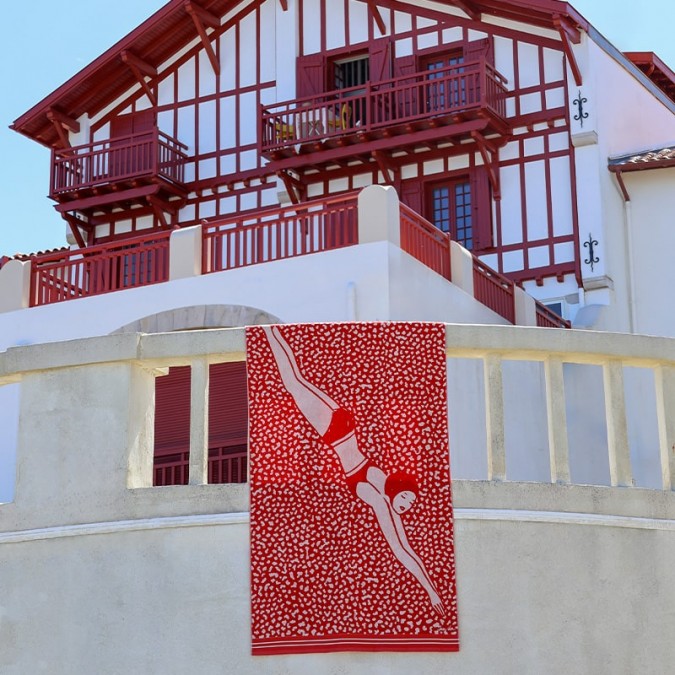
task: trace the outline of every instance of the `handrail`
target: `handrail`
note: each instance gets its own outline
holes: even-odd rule
[[[474,295],[476,299],[512,323],[515,323],[515,285],[513,281],[497,272],[484,263],[474,255],[473,259],[474,279]]]
[[[165,231],[105,244],[100,244],[86,248],[31,256],[30,307],[37,306],[129,288],[138,287],[166,281],[169,277],[169,247],[170,231]]]
[[[269,209],[203,223],[203,243],[202,270],[204,274],[344,247],[358,243],[357,210],[357,193],[349,193],[340,196],[306,202],[288,207]]]
[[[159,175],[180,185],[184,180],[184,165],[187,160],[187,146],[157,128],[148,131],[96,141],[69,148],[52,150],[52,166],[50,190],[51,197],[61,194],[92,187],[106,183],[148,175]]]
[[[401,248],[427,266],[448,280],[451,279],[450,237],[405,204],[400,203],[401,223]]]
[[[536,319],[538,327],[563,328],[571,328],[571,323],[552,311],[549,307],[538,301],[535,301],[536,311]]]
[[[369,81],[365,85],[329,91],[319,95],[306,96],[260,108],[260,137],[262,151],[290,146],[307,141],[353,133],[364,132],[432,117],[489,108],[502,119],[506,117],[505,98],[507,80],[482,58],[476,60],[432,71],[423,71],[374,82]]]

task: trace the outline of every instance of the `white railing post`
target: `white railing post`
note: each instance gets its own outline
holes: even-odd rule
[[[552,483],[563,483],[567,484],[571,482],[569,459],[563,366],[561,359],[557,358],[549,358],[544,362],[545,374],[548,431],[551,479]]]
[[[611,486],[632,486],[633,484],[628,437],[624,387],[623,364],[618,360],[612,360],[603,365],[603,371],[609,462]]]
[[[506,479],[506,469],[504,417],[503,383],[502,362],[501,355],[491,354],[484,358],[484,378],[486,413],[487,452],[488,470],[488,480],[502,481]]]
[[[202,485],[208,483],[208,410],[209,378],[209,364],[207,359],[195,359],[191,364],[190,433],[189,478],[189,485]]]
[[[13,311],[29,307],[30,302],[31,266],[31,261],[24,261],[13,259],[7,262],[0,270],[0,313]]]
[[[173,230],[170,235],[169,250],[169,279],[173,280],[196,276],[202,274],[202,225],[197,225],[190,227]]]
[[[515,324],[525,326],[536,326],[537,322],[536,303],[535,299],[518,286],[514,286]]]
[[[453,284],[460,288],[473,298],[474,296],[474,272],[473,257],[471,253],[457,242],[451,239],[450,244],[451,272],[451,280]]]
[[[395,189],[391,186],[371,185],[360,192],[358,198],[358,238],[359,244],[365,244],[380,241],[389,241],[399,247],[401,243],[400,228],[400,203]]]
[[[656,399],[662,475],[663,490],[672,490],[675,486],[675,366],[658,366],[654,371],[656,390]]]

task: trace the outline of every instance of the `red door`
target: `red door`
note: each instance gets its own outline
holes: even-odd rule
[[[155,128],[155,114],[151,109],[139,112],[120,116],[111,120],[110,145],[110,158],[109,162],[110,178],[118,178],[146,173],[151,171],[153,154],[152,150],[153,132]]]

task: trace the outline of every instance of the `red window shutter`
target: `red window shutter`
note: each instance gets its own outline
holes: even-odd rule
[[[398,114],[399,118],[404,118],[414,116],[420,112],[418,108],[417,93],[418,88],[413,86],[405,88],[397,96],[399,101],[398,106]],[[414,55],[404,57],[396,58],[393,63],[394,71],[394,77],[399,78],[406,78],[415,74],[418,68],[417,59]],[[412,79],[408,80],[404,80],[403,84],[411,85]]]
[[[298,57],[297,61],[296,88],[298,98],[321,95],[326,91],[326,57],[322,54],[314,54],[308,56]]]
[[[424,216],[423,199],[423,193],[422,184],[419,179],[403,181],[401,189],[401,201],[407,206],[419,214]]]
[[[475,168],[471,173],[471,184],[473,219],[473,233],[474,251],[477,251],[493,247],[492,209],[490,185],[487,167],[480,166]]]
[[[215,364],[210,367],[209,430],[209,448],[247,445],[248,425],[248,412],[246,367],[244,362]]]
[[[487,63],[494,66],[494,50],[493,41],[489,38],[468,42],[464,49],[464,58],[465,62],[476,61],[483,57],[485,57]]]
[[[156,378],[155,421],[155,456],[159,457],[179,452],[189,452],[190,420],[190,385],[191,371],[189,366],[170,368],[168,375]]]
[[[110,137],[113,138],[152,131],[156,125],[155,122],[155,114],[153,110],[149,109],[148,110],[140,111],[136,113],[121,115],[111,120]]]
[[[369,52],[369,60],[370,80],[373,82],[387,80],[392,77],[392,66],[393,44],[390,38],[375,41],[372,45]]]
[[[411,75],[417,72],[417,58],[413,55],[411,55],[394,59],[394,77],[402,77]]]

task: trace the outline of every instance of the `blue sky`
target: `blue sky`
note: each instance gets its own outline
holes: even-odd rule
[[[55,212],[47,195],[49,184],[49,150],[7,128],[15,119],[77,72],[163,5],[166,0],[118,0],[108,3],[85,0],[34,0],[29,4],[3,2],[0,26],[0,91],[5,92],[0,98],[0,197],[3,207],[0,211],[0,255],[35,251],[64,245],[65,223]],[[671,21],[675,16],[675,3],[671,0],[647,0],[639,4],[633,0],[577,0],[571,3],[607,38],[623,51],[654,51],[675,70],[675,42],[672,38]]]

